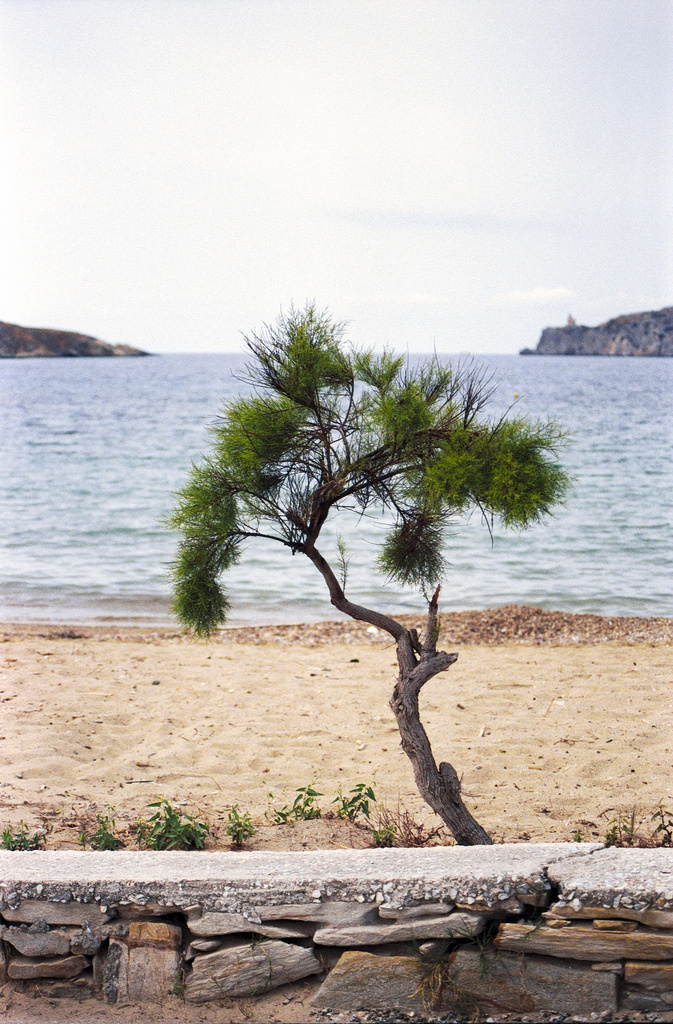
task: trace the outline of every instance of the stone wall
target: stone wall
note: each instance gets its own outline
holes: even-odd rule
[[[194,1003],[256,994],[313,975],[323,981],[312,1003],[317,1010],[350,1011],[361,1009],[485,1013],[495,1020],[498,1014],[545,1011],[576,1015],[673,1010],[673,850],[604,849],[598,844],[519,845],[415,850],[348,850],[307,853],[105,853],[65,852],[0,853],[0,980],[25,991],[38,991],[49,998],[98,998],[109,1003],[156,1002],[177,991]]]

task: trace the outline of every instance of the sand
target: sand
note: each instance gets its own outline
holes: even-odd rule
[[[334,810],[333,797],[362,782],[374,785],[380,804],[407,810],[421,822],[437,823],[416,792],[410,765],[402,751],[389,701],[396,676],[395,651],[387,636],[360,624],[330,623],[306,626],[227,630],[210,643],[189,639],[177,630],[6,626],[0,632],[0,731],[5,769],[0,782],[0,828],[23,820],[32,828],[50,821],[49,848],[76,847],[78,830],[111,806],[123,835],[133,846],[128,829],[160,797],[210,823],[210,849],[227,849],[226,816],[231,805],[251,814],[258,830],[248,848],[368,845],[370,834],[328,818],[293,828],[272,827],[265,816],[270,807],[291,803],[299,786],[315,785],[323,812]],[[670,781],[673,758],[672,620],[608,619],[512,608],[445,616],[441,647],[459,652],[459,662],[424,688],[420,710],[437,758],[450,761],[462,777],[466,804],[497,841],[567,841],[579,833],[585,839],[602,838],[612,820],[635,810],[643,830],[650,828],[658,805],[673,809]]]
[[[333,796],[362,782],[374,784],[380,805],[408,812],[428,829],[438,822],[418,797],[388,703],[395,680],[395,651],[386,636],[360,624],[346,622],[227,630],[211,643],[191,640],[176,630],[8,625],[0,629],[0,732],[4,770],[0,780],[0,830],[23,821],[32,829],[48,823],[47,848],[78,848],[77,833],[95,826],[97,814],[114,814],[120,835],[134,849],[133,823],[159,797],[209,823],[209,849],[229,849],[225,818],[232,804],[251,813],[258,831],[246,849],[371,845],[371,832],[331,817]],[[424,688],[420,709],[437,758],[451,761],[462,776],[465,802],[497,841],[558,841],[602,839],[616,819],[626,824],[633,813],[641,836],[651,836],[657,807],[673,810],[670,782],[673,759],[672,619],[608,619],[514,607],[444,616],[440,648],[459,651],[459,662]],[[342,1019],[310,1011],[310,1000],[322,982],[313,978],[254,999],[229,1001],[222,1005],[190,1006],[171,996],[159,1007],[119,1006],[37,998],[4,987],[0,992],[0,1018],[9,1022],[103,1024],[293,1022]],[[322,794],[323,818],[290,826],[271,825],[265,816],[271,807],[291,803],[298,787],[313,784]]]

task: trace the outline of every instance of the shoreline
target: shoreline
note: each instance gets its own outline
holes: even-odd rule
[[[663,617],[615,616],[547,610],[532,606],[508,605],[501,608],[447,612],[440,615],[441,629],[439,642],[466,645],[544,644],[649,643],[673,644],[673,618]],[[366,623],[345,618],[313,622],[223,626],[209,643],[291,644],[360,643],[379,644],[388,635]],[[187,631],[176,625],[136,625],[122,622],[106,623],[0,622],[0,641],[33,636],[51,639],[191,639]],[[393,615],[401,624],[423,630],[424,616]]]

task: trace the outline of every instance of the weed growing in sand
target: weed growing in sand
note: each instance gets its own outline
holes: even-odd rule
[[[673,847],[673,812],[667,810],[661,802],[659,806],[651,815],[651,821],[655,823],[654,828],[648,828],[646,820],[639,816],[635,807],[627,813],[619,813],[608,824],[603,840],[606,846],[650,848],[667,847]]]
[[[249,812],[240,813],[237,805],[233,805],[229,810],[228,815],[228,826],[225,833],[231,838],[233,847],[241,847],[245,841],[253,836],[256,831]]]
[[[391,821],[386,822],[379,822],[376,827],[372,827],[371,833],[375,848],[390,848],[396,845],[396,841],[398,834],[397,826]]]
[[[285,805],[280,808],[271,808],[267,814],[274,824],[289,824],[295,821],[316,819],[322,817],[322,812],[317,802],[317,798],[324,795],[309,784],[308,786],[297,788],[295,798],[291,806]],[[273,800],[273,793],[268,793],[269,800]]]
[[[604,838],[604,842],[607,847],[616,846],[622,847],[627,846],[634,846],[638,844],[636,812],[635,806],[629,814],[619,813],[616,818],[612,819],[608,824]]]
[[[661,803],[659,807],[652,816],[654,822],[659,822],[654,829],[653,835],[656,839],[658,846],[669,847],[673,847],[673,812],[666,810]]]
[[[370,829],[375,847],[423,847],[443,840],[443,831],[442,826],[431,828],[415,820],[408,810],[403,810],[398,806],[395,811],[383,805],[377,811],[376,820]]]
[[[204,848],[206,838],[210,831],[208,825],[197,820],[194,816],[175,810],[164,797],[149,804],[148,808],[156,808],[155,812],[148,820],[139,819],[135,827],[139,845],[156,850],[167,850],[178,849],[187,850]]]
[[[353,822],[361,813],[368,821],[370,818],[370,804],[375,803],[376,798],[373,786],[365,783],[358,783],[345,796],[340,786],[332,803],[337,805],[336,816]]]
[[[14,827],[7,825],[3,831],[0,841],[0,848],[11,851],[19,851],[38,850],[44,848],[46,844],[46,837],[51,830],[50,826],[45,825],[41,831],[36,831],[30,837],[28,827],[22,819],[18,826]]]
[[[106,851],[117,850],[123,847],[125,843],[116,835],[116,824],[114,816],[115,812],[113,808],[108,805],[107,810],[109,814],[96,814],[97,829],[88,837],[83,827],[79,833],[78,841],[84,849],[88,843],[93,850]]]

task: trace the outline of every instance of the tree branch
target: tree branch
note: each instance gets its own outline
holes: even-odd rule
[[[313,541],[308,540],[303,551],[316,567],[323,577],[327,585],[332,605],[340,611],[354,619],[367,622],[388,633],[399,643],[407,643],[411,652],[411,646],[406,628],[401,624],[390,617],[350,601],[346,596],[337,578],[328,562],[317,549]]]

